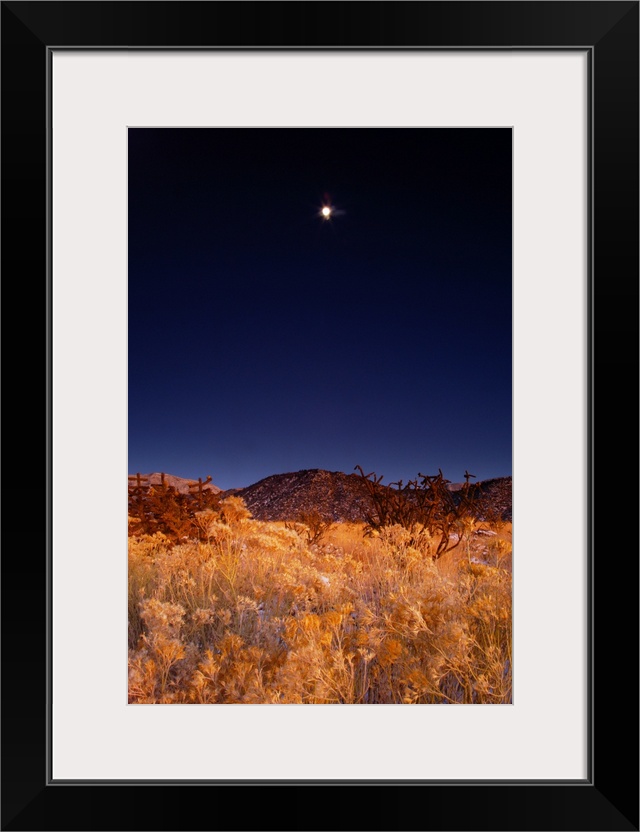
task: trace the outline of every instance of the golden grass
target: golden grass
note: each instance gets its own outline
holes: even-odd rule
[[[376,537],[364,537],[361,524],[335,524],[311,547],[305,529],[251,519],[241,505],[232,505],[218,514],[201,518],[204,540],[173,545],[161,535],[129,538],[129,703],[331,703],[342,704],[511,703],[511,524],[503,524],[482,537],[470,526],[459,546],[435,562],[428,554],[429,541],[414,549],[408,533],[400,527],[386,528]]]

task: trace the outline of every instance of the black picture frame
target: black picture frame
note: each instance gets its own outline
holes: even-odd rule
[[[26,324],[17,348],[42,344],[46,364],[20,359],[37,380],[22,381],[18,406],[9,401],[9,426],[25,439],[18,480],[7,483],[2,588],[2,830],[318,829],[455,830],[638,830],[638,561],[634,530],[637,505],[638,366],[638,2],[554,2],[269,2],[54,2],[2,2],[2,266],[11,311],[21,310]],[[49,179],[50,59],[53,48],[277,48],[417,48],[585,49],[590,59],[590,140],[589,387],[589,583],[589,769],[586,781],[463,781],[411,782],[366,781],[190,783],[182,782],[58,782],[50,780],[50,602],[52,490],[51,465],[51,303]],[[46,429],[35,439],[28,412],[46,413]],[[570,482],[571,472],[558,472],[558,489],[585,486]],[[34,531],[34,513],[47,517],[41,536]],[[551,680],[561,697],[563,680]],[[36,402],[29,402],[29,390],[36,389]],[[18,354],[14,341],[8,359]]]

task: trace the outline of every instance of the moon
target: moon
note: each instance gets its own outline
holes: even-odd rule
[[[321,211],[322,217],[328,220],[331,217],[332,211],[331,207],[327,206],[324,206]]]

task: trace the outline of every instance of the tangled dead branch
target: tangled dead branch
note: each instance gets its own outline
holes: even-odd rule
[[[399,525],[409,531],[415,544],[419,544],[421,536],[428,535],[438,541],[433,554],[435,560],[460,544],[465,523],[473,514],[474,505],[478,492],[478,485],[469,483],[474,476],[465,471],[465,484],[456,497],[448,487],[450,481],[445,478],[440,468],[437,475],[427,475],[419,473],[416,479],[410,480],[405,484],[401,481],[382,486],[383,476],[373,473],[365,474],[361,466],[357,465],[354,470],[358,470],[366,486],[371,502],[371,510],[366,514],[369,532],[388,526]]]

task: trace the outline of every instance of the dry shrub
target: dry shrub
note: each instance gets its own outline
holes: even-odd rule
[[[511,527],[465,529],[465,543],[435,561],[429,554],[439,542],[423,535],[421,544],[402,527],[389,526],[366,538],[362,524],[336,524],[326,530],[321,543],[311,544],[305,527],[253,520],[240,499],[233,496],[217,509],[198,513],[202,539],[176,545],[159,535],[130,538],[129,567],[129,700],[133,703],[255,703],[344,704],[511,703]]]

